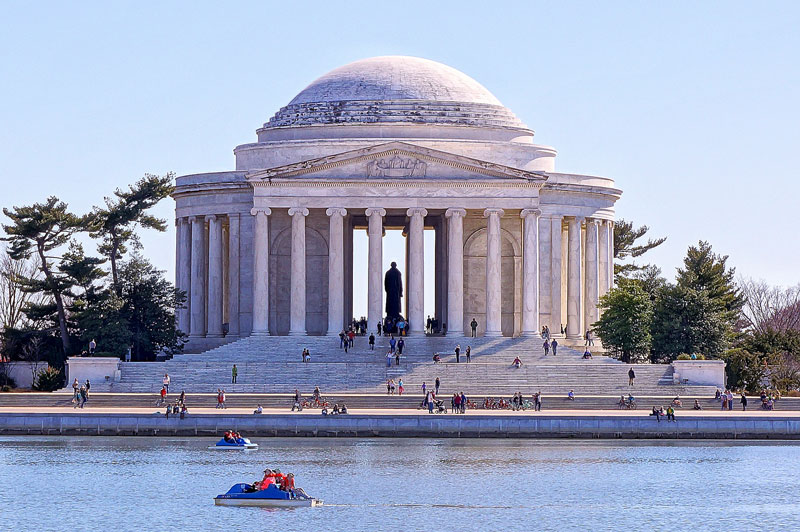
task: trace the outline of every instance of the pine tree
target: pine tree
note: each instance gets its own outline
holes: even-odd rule
[[[162,232],[167,228],[166,221],[150,215],[147,211],[172,193],[174,189],[172,183],[174,176],[171,172],[163,177],[147,174],[126,191],[118,189],[114,191],[114,198],[105,198],[106,208],[96,207],[93,212],[92,232],[89,234],[94,238],[101,238],[101,243],[98,247],[99,252],[109,260],[111,268],[113,288],[119,295],[120,289],[118,262],[125,254],[131,245],[135,248],[139,247],[138,238],[135,232],[136,225]]]
[[[654,239],[648,239],[647,243],[637,245],[636,241],[645,235],[649,230],[649,226],[642,226],[634,228],[633,223],[620,218],[614,225],[614,259],[622,261],[628,258],[634,258],[639,257],[648,251],[662,244],[667,239],[665,237]],[[626,275],[644,269],[648,265],[642,266],[633,263],[627,264],[623,264],[615,262],[614,267],[615,271],[615,275]]]
[[[39,258],[39,267],[43,275],[42,279],[30,277],[21,280],[25,290],[35,293],[43,292],[52,298],[63,350],[65,356],[70,353],[70,336],[68,328],[65,296],[72,285],[69,277],[54,268],[53,260],[59,258],[52,253],[69,241],[74,234],[87,229],[88,219],[69,212],[67,204],[52,196],[43,203],[36,203],[30,206],[4,208],[3,213],[13,222],[8,225],[4,224],[3,228],[7,236],[2,239],[10,243],[9,255],[16,260],[30,258],[33,254]],[[40,304],[39,310],[44,310]],[[38,312],[34,307],[33,312]]]
[[[678,286],[706,293],[709,300],[719,307],[723,314],[724,320],[732,332],[746,299],[734,282],[735,269],[726,267],[728,256],[720,256],[713,253],[711,246],[708,242],[700,241],[697,247],[691,245],[684,260],[684,268],[678,270],[677,281]]]

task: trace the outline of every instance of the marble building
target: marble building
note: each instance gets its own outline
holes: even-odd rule
[[[544,324],[555,333],[567,326],[567,342],[576,341],[598,316],[598,299],[613,283],[613,207],[621,193],[608,178],[555,172],[556,149],[534,142],[534,133],[477,81],[446,65],[420,58],[394,56],[365,59],[335,69],[310,84],[257,131],[257,141],[235,147],[236,170],[180,176],[175,190],[177,235],[176,284],[188,294],[187,308],[179,312],[179,327],[190,335],[188,350],[198,351],[247,335],[336,335],[353,317],[353,289],[367,291],[370,328],[383,317],[383,235],[386,228],[402,228],[407,238],[405,263],[398,257],[406,282],[404,303],[412,334],[423,333],[424,261],[435,266],[435,313],[451,334],[463,334],[474,317],[483,336],[535,336]],[[361,230],[368,232],[368,279],[353,279],[353,234]],[[423,234],[426,229],[435,231],[435,257],[424,257]]]

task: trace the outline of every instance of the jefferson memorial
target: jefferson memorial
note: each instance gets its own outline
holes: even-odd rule
[[[354,318],[353,292],[367,290],[369,328],[373,330],[384,314],[383,239],[385,229],[402,229],[406,239],[405,263],[397,256],[406,284],[403,308],[412,335],[424,333],[424,261],[435,268],[435,318],[447,325],[447,336],[470,334],[470,321],[477,320],[479,337],[535,337],[546,324],[557,338],[565,326],[567,344],[579,342],[587,327],[598,319],[598,300],[613,284],[613,206],[622,193],[609,178],[555,172],[556,149],[534,142],[534,132],[477,81],[446,65],[420,58],[391,56],[360,60],[338,68],[316,79],[257,130],[257,141],[235,147],[236,170],[180,176],[175,190],[177,235],[176,285],[188,294],[187,307],[179,312],[179,328],[189,334],[188,352],[198,352],[250,335],[336,335]],[[368,279],[353,279],[353,232],[362,230],[368,232]],[[424,257],[424,230],[435,231],[435,257]]]

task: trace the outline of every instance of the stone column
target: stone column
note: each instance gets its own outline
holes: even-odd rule
[[[607,273],[608,277],[608,291],[614,288],[614,221],[608,221],[606,225],[606,230],[608,233],[608,257],[607,261],[608,265],[608,269]]]
[[[205,230],[205,220],[201,215],[188,218],[192,225],[191,266],[190,336],[196,338],[205,336]]]
[[[291,264],[290,318],[290,336],[306,335],[306,227],[305,218],[309,213],[308,208],[290,208],[287,213],[292,217]]]
[[[586,230],[585,284],[584,323],[584,329],[589,329],[593,323],[597,321],[598,317],[599,289],[599,280],[600,276],[599,263],[600,256],[599,249],[599,228],[600,220],[594,219],[587,219]]]
[[[567,298],[567,338],[573,340],[580,340],[582,336],[581,312],[583,296],[582,255],[581,228],[584,217],[576,217],[569,220],[568,225],[568,275]]]
[[[598,247],[599,253],[598,268],[599,272],[598,287],[599,296],[603,296],[608,290],[608,277],[607,273],[608,263],[608,238],[607,225],[605,221],[599,219],[598,238]]]
[[[269,336],[269,327],[268,323],[269,313],[269,216],[272,210],[268,208],[252,208],[251,215],[255,216],[254,233],[253,287],[253,317],[252,336]]]
[[[487,225],[486,294],[486,327],[484,335],[488,337],[497,337],[502,336],[501,281],[502,251],[502,240],[500,219],[504,214],[503,209],[493,208],[484,210],[484,217],[488,218]]]
[[[562,216],[554,216],[550,218],[551,224],[551,270],[552,274],[551,281],[551,316],[549,326],[552,335],[560,335],[562,322]]]
[[[409,334],[424,334],[425,328],[424,299],[424,217],[428,214],[425,208],[412,208],[407,210],[407,214],[410,218],[409,229],[409,247],[408,262],[409,266],[408,277],[408,306]]]
[[[369,330],[375,330],[377,323],[383,319],[383,313],[382,250],[383,227],[382,219],[386,212],[383,208],[367,208],[365,213],[369,220],[368,231],[369,242],[368,255],[368,326]]]
[[[228,319],[229,326],[228,336],[240,336],[240,278],[240,213],[228,214],[229,223],[228,242]]]
[[[459,335],[466,335],[464,327],[463,298],[463,222],[467,210],[458,208],[451,208],[446,210],[445,215],[449,219],[448,236],[448,302],[447,327],[448,334]]]
[[[541,213],[538,209],[525,209],[521,211],[520,216],[523,220],[523,259],[522,324],[521,335],[529,337],[540,337],[539,324],[539,297],[538,280],[539,248],[538,244],[539,220]]]
[[[190,301],[191,279],[191,226],[189,220],[185,218],[177,218],[177,243],[176,266],[176,282],[177,288],[186,294],[186,299],[184,303],[184,307],[178,310],[178,328],[185,333],[190,334]]]
[[[325,213],[329,216],[329,244],[328,283],[329,290],[328,299],[328,323],[327,336],[338,336],[344,325],[344,217],[348,212],[343,208],[328,208]]]
[[[208,299],[207,310],[208,314],[207,337],[222,337],[223,279],[223,257],[222,250],[223,246],[222,221],[221,216],[211,215],[206,217],[209,227],[209,235],[208,240],[209,252],[208,275]]]

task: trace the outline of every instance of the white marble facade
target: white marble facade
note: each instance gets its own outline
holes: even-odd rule
[[[475,317],[481,336],[536,336],[544,324],[557,334],[567,325],[567,339],[575,342],[598,316],[597,301],[613,284],[613,234],[614,204],[621,194],[611,179],[555,172],[555,149],[533,143],[533,132],[479,83],[450,67],[419,58],[379,56],[340,67],[312,83],[257,131],[258,142],[236,147],[236,171],[179,176],[175,193],[177,233],[176,283],[188,296],[187,307],[179,315],[179,326],[190,335],[189,349],[201,350],[231,338],[256,334],[337,334],[353,317],[353,288],[367,290],[369,324],[373,328],[383,313],[382,236],[385,228],[403,228],[408,240],[406,261],[397,260],[406,279],[405,310],[414,334],[423,333],[424,260],[435,265],[436,318],[448,325],[448,334],[469,334],[469,324]],[[369,240],[368,279],[353,279],[353,231],[366,230]],[[424,257],[423,230],[436,231],[436,257]]]

